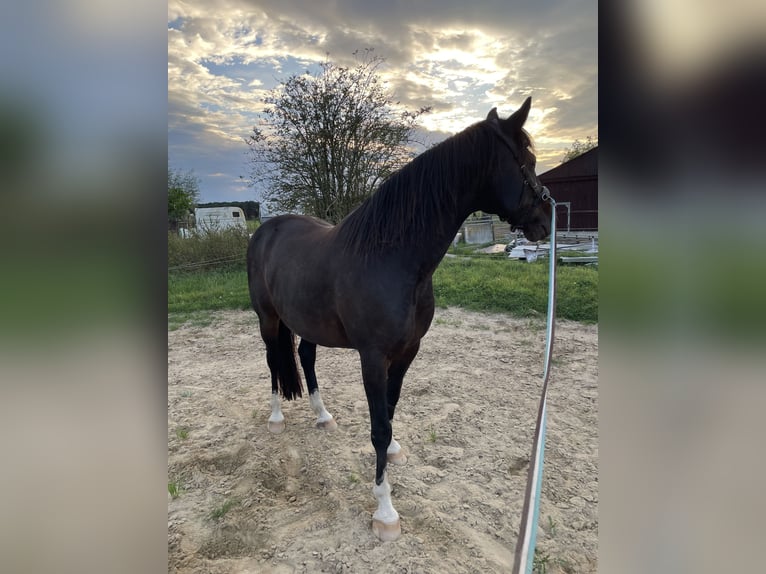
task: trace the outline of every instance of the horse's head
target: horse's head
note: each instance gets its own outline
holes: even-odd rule
[[[550,234],[551,210],[550,202],[546,201],[548,191],[540,183],[535,172],[536,159],[531,150],[531,141],[523,126],[526,121],[532,100],[528,97],[519,110],[506,119],[499,118],[495,107],[490,111],[485,122],[489,127],[498,150],[498,162],[495,170],[481,199],[483,211],[499,215],[501,219],[510,223],[512,229],[521,229],[528,240],[537,242]]]

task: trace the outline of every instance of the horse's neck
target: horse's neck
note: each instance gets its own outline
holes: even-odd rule
[[[413,256],[418,266],[421,275],[430,276],[435,270],[452,244],[463,223],[468,216],[478,209],[475,204],[476,189],[475,184],[470,187],[466,186],[466,193],[458,199],[456,211],[438,225],[434,226],[434,229],[419,240]]]
[[[395,253],[411,269],[415,265],[419,276],[424,277],[433,273],[454,239],[462,223],[471,212],[476,211],[481,188],[487,181],[486,167],[483,163],[485,158],[474,153],[463,153],[441,145],[417,158],[385,184],[370,198],[338,225],[337,236],[346,248],[365,258],[382,256],[385,250]],[[433,154],[446,153],[446,157],[433,157]]]
[[[442,201],[453,201],[447,197],[456,190],[460,190],[455,201],[455,209],[445,214],[441,220],[430,225],[428,231],[413,239],[413,262],[417,263],[420,276],[430,276],[435,270],[452,244],[463,223],[470,214],[478,210],[479,197],[486,179],[479,163],[462,172],[461,182],[450,180],[450,175],[446,174],[438,181],[433,184],[438,187],[437,198]]]

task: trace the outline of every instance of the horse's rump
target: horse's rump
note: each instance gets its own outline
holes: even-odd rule
[[[286,215],[269,220],[260,227],[252,237],[248,248],[247,263],[251,302],[262,321],[266,315],[278,317],[293,333],[321,346],[346,347],[348,343],[338,312],[336,302],[336,275],[333,271],[338,266],[337,253],[333,245],[333,226],[316,218],[304,216]]]

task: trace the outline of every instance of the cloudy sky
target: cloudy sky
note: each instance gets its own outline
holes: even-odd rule
[[[293,74],[317,70],[317,64],[328,59],[343,65],[354,65],[353,52],[370,48],[385,61],[380,73],[404,110],[431,106],[433,111],[421,118],[426,142],[437,142],[479,120],[495,105],[503,117],[513,112],[529,95],[533,101],[527,126],[537,146],[538,174],[557,165],[574,140],[598,135],[597,0],[540,0],[520,3],[503,0],[182,0],[168,0],[168,155],[171,168],[194,171],[201,181],[201,201],[261,200],[257,191],[247,185],[247,147],[244,140],[258,120],[265,93]]]

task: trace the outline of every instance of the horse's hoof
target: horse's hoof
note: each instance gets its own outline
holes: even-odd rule
[[[285,429],[285,424],[284,420],[280,421],[268,421],[268,431],[274,434],[278,434],[282,433]]]
[[[330,418],[330,419],[316,423],[316,427],[323,430],[330,432],[336,430],[338,426],[334,418]]]
[[[372,529],[374,534],[382,541],[393,541],[399,538],[401,530],[400,520],[397,518],[395,522],[389,523],[385,523],[377,519],[373,518],[372,523]]]
[[[387,462],[391,464],[398,465],[403,465],[407,462],[407,458],[403,450],[399,450],[398,452],[394,453],[387,453]]]

